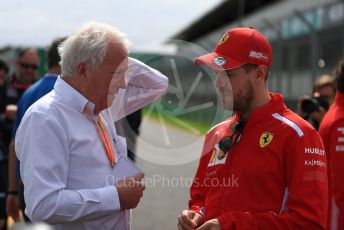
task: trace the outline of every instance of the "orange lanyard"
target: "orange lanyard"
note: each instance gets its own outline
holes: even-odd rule
[[[107,131],[104,125],[100,116],[100,113],[98,116],[98,120],[97,124],[93,118],[92,120],[92,116],[91,113],[88,108],[85,107],[84,111],[87,117],[93,122],[96,127],[97,132],[100,139],[102,143],[109,160],[112,167],[114,167],[116,163],[115,154],[115,153],[112,148],[111,145]]]

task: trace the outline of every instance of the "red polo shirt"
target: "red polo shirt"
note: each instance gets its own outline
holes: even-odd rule
[[[271,101],[267,104],[255,110],[245,124],[238,142],[225,155],[218,149],[218,144],[222,138],[232,134],[230,127],[240,119],[237,115],[217,125],[207,133],[198,169],[190,192],[191,196],[189,203],[190,209],[203,214],[206,221],[217,217],[223,229],[268,229],[325,229],[327,217],[327,177],[326,158],[321,138],[313,128],[305,121],[286,107],[282,95],[270,93]]]
[[[330,193],[329,191],[330,204],[333,204],[331,208],[330,207],[331,213],[330,221],[331,223],[332,229],[344,230],[344,182],[343,178],[344,174],[344,93],[339,93],[337,92],[335,101],[326,114],[321,123],[320,127],[319,132],[323,139],[326,151],[329,164],[329,181]]]

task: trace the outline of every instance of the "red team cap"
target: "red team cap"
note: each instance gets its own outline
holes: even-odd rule
[[[265,65],[269,68],[271,64],[272,60],[272,49],[270,44],[266,38],[259,32],[252,27],[247,27],[243,28],[238,28],[232,29],[228,31],[223,35],[215,48],[214,52],[195,58],[195,63],[198,65],[206,64],[215,69],[220,69],[224,70],[233,69],[241,66],[248,63],[252,64],[261,65]]]

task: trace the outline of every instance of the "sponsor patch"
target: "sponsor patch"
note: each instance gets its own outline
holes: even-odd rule
[[[220,56],[216,56],[215,58],[214,56],[213,63],[219,66],[223,66],[227,64],[227,62],[226,58]]]
[[[253,58],[260,59],[268,60],[269,59],[267,55],[261,52],[251,51],[250,50],[249,56]]]
[[[318,160],[305,160],[305,166],[315,166],[326,167],[326,163],[322,161]]]
[[[218,144],[217,143],[212,151],[212,154],[210,160],[208,164],[208,167],[220,164],[225,164],[226,159],[228,154],[225,154],[218,146]]]
[[[317,148],[309,148],[305,147],[305,153],[308,154],[313,154],[323,156],[325,156],[325,151],[321,149]]]
[[[259,143],[261,148],[263,148],[270,144],[273,138],[273,134],[268,132],[263,132],[260,137]]]
[[[344,146],[342,145],[336,145],[336,151],[339,152],[344,152]]]
[[[337,130],[339,132],[342,134],[344,134],[344,127],[338,127]]]

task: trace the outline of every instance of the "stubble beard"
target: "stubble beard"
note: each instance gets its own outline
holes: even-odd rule
[[[250,111],[251,106],[254,96],[254,89],[251,82],[249,81],[248,80],[246,90],[241,90],[237,93],[233,99],[233,111],[240,114],[245,114]]]

